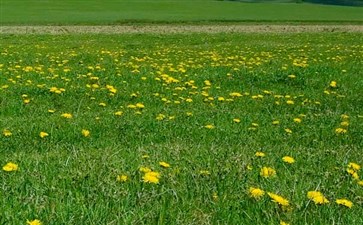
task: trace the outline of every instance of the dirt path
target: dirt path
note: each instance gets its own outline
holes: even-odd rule
[[[148,33],[170,34],[181,33],[219,33],[223,32],[244,33],[288,33],[311,32],[356,32],[363,33],[363,25],[133,25],[117,25],[113,26],[0,26],[0,34],[72,34],[76,33],[81,34],[115,34]]]

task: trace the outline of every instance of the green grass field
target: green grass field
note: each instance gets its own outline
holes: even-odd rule
[[[319,224],[363,224],[362,152],[363,142],[363,85],[362,74],[363,50],[361,34],[337,33],[311,34],[269,34],[161,35],[29,36],[0,35],[0,166],[0,224],[37,224],[37,219],[44,224]]]
[[[349,7],[306,4],[284,3],[247,3],[224,1],[205,0],[193,1],[182,0],[180,1],[156,0],[143,1],[107,0],[80,0],[76,1],[68,0],[57,1],[45,0],[29,0],[25,1],[19,0],[0,0],[0,24],[7,25],[22,24],[109,24],[154,22],[159,23],[192,22],[201,22],[205,21],[214,22],[222,21],[226,22],[259,22],[263,21],[268,22],[345,22],[363,23],[363,7]]]

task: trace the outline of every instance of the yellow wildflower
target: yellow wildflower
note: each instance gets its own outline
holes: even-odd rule
[[[279,125],[280,123],[280,121],[276,120],[275,120],[271,123],[274,125]]]
[[[292,134],[292,130],[288,128],[286,128],[284,129],[287,134]]]
[[[90,135],[90,131],[86,129],[82,129],[82,134],[84,137],[88,137]]]
[[[358,180],[358,185],[363,186],[363,180],[359,181]]]
[[[242,94],[237,92],[233,92],[229,94],[231,97],[241,97],[242,95]]]
[[[347,133],[347,130],[343,128],[336,128],[335,131],[337,134],[343,134]]]
[[[208,129],[214,129],[216,127],[214,125],[210,124],[203,126]]]
[[[134,105],[138,108],[143,109],[145,107],[144,104],[140,103],[136,103],[138,104]]]
[[[133,109],[137,108],[136,105],[130,104],[126,106],[128,107],[127,108]]]
[[[40,132],[39,136],[42,138],[44,138],[48,136],[49,136],[49,134],[45,132],[41,131],[43,132]]]
[[[161,167],[168,168],[170,167],[170,164],[167,163],[162,161],[163,162],[159,162],[159,164]]]
[[[261,152],[256,152],[255,155],[257,157],[265,157],[265,153]]]
[[[241,121],[240,119],[236,118],[235,119],[234,117],[233,122],[238,123],[242,122]]]
[[[280,221],[280,225],[289,225],[289,224],[283,221]]]
[[[118,111],[113,114],[116,116],[120,116],[124,113],[122,111]]]
[[[362,168],[361,167],[360,165],[356,163],[351,162],[348,164],[348,168],[353,169],[354,171],[358,171]]]
[[[42,222],[40,220],[36,219],[31,221],[27,220],[27,224],[30,225],[42,225]]]
[[[352,208],[353,204],[352,202],[346,199],[336,199],[336,203],[339,205],[341,205],[345,206],[349,208]]]
[[[275,169],[274,169],[270,167],[264,167],[262,168],[261,168],[260,172],[260,176],[264,177],[265,178],[276,176],[276,172]]]
[[[61,117],[65,118],[70,119],[73,117],[72,114],[68,113],[65,113],[61,114]]]
[[[10,137],[12,134],[12,132],[6,129],[3,130],[3,135],[6,137]]]
[[[301,123],[302,120],[299,118],[295,118],[292,120],[296,123]]]
[[[117,177],[117,181],[124,182],[126,182],[128,180],[128,176],[126,175],[118,175]]]
[[[254,198],[257,199],[261,198],[265,193],[263,190],[258,188],[250,187],[249,190],[249,195]]]
[[[268,192],[269,197],[273,200],[272,201],[277,203],[282,206],[289,206],[289,201],[281,196],[273,193]]]
[[[337,87],[337,82],[335,81],[331,81],[329,85],[330,87],[335,88]]]
[[[148,173],[146,172],[151,172],[151,169],[147,167],[140,167],[139,170],[141,172]]]
[[[3,166],[3,170],[9,172],[18,170],[18,165],[11,162],[8,162],[7,164]]]
[[[159,183],[160,173],[151,171],[150,172],[146,172],[144,176],[143,177],[143,181],[146,183],[152,183],[156,184]]]
[[[316,204],[321,204],[319,205],[329,203],[329,200],[325,198],[325,197],[321,192],[315,191],[310,191],[307,193],[307,197],[311,200]]]
[[[294,103],[294,101],[292,100],[288,100],[285,102],[289,105],[293,105]]]
[[[281,159],[285,162],[291,164],[295,162],[295,159],[289,156],[285,156]]]

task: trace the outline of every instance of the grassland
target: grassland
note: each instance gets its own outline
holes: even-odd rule
[[[26,1],[0,0],[0,24],[6,25],[23,24],[28,24],[32,25],[41,24],[63,24],[84,24],[88,25],[103,24],[137,23],[150,22],[161,23],[192,22],[201,22],[205,21],[214,22],[285,22],[339,22],[362,23],[363,19],[363,7],[347,7],[309,4],[279,3],[254,3],[256,4],[236,2],[207,0],[191,1],[184,0],[178,1],[159,0],[139,1],[111,0],[80,0],[76,1],[68,0],[59,1],[43,0],[28,0]]]
[[[21,224],[37,219],[46,224],[279,224],[283,221],[290,224],[363,224],[363,211],[362,162],[363,128],[362,36],[358,34],[340,33],[286,34],[144,35],[61,35],[57,36],[37,35],[2,35],[0,41],[0,163],[3,168],[0,172],[0,224]],[[320,191],[326,199],[317,196],[308,198],[308,191]],[[259,190],[250,188],[259,188],[266,193],[258,199]]]

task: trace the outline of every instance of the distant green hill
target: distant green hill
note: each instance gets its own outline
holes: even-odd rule
[[[263,23],[270,22],[275,23],[298,22],[313,22],[317,23],[328,22],[341,23],[339,22],[363,24],[363,7],[349,7],[304,3],[299,4],[291,3],[297,0],[272,0],[274,1],[263,0],[267,3],[250,3],[222,0],[0,0],[0,25],[62,25],[66,24],[71,25],[83,24],[83,25],[135,23],[165,23],[226,22],[246,22]],[[339,0],[342,1],[363,1],[361,0]]]

